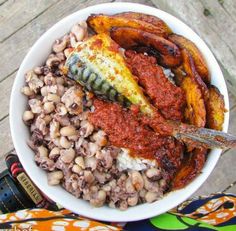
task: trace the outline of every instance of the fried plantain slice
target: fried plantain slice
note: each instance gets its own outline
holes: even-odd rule
[[[198,148],[200,149],[195,149],[191,152],[193,153],[187,153],[183,162],[176,174],[172,182],[172,189],[178,189],[182,188],[192,181],[201,171],[205,163],[207,153],[207,149],[201,148],[202,149]]]
[[[139,20],[135,19],[129,19],[125,17],[116,16],[112,16],[100,14],[92,14],[92,15],[88,17],[87,21],[88,25],[91,29],[97,33],[109,33],[111,28],[114,27],[129,27],[138,29],[151,33],[155,34],[162,37],[167,37],[169,33],[166,32],[166,29],[161,28],[163,27],[158,27],[144,21]]]
[[[224,121],[224,114],[226,110],[225,107],[224,101],[224,97],[223,96],[215,86],[211,85],[209,88],[209,98],[207,102],[206,101],[207,119],[207,127],[217,130],[222,130]]]
[[[134,19],[146,22],[151,24],[159,28],[163,28],[161,29],[167,33],[165,34],[171,34],[172,32],[172,31],[165,22],[161,19],[155,16],[142,13],[136,12],[122,12],[124,13],[120,13],[113,15],[115,16],[122,17],[130,19]]]
[[[187,105],[185,111],[185,118],[189,123],[198,127],[205,127],[206,121],[206,110],[204,102],[203,95],[196,81],[192,78],[188,76],[186,76],[183,80],[181,84],[181,88],[184,90],[186,97],[186,101]]]
[[[139,48],[143,46],[149,48],[146,50],[140,50],[142,51],[146,51],[150,54],[150,49],[157,59],[158,63],[166,67],[173,67],[178,66],[181,62],[182,60],[180,51],[178,47],[173,43],[169,41],[164,38],[144,31],[137,29],[126,27],[115,27],[111,29],[110,34],[111,38],[116,42],[122,47],[126,49],[134,49],[138,47],[136,50],[140,52]]]
[[[211,80],[210,77],[206,62],[205,61],[200,51],[194,43],[188,39],[180,35],[174,34],[172,34],[168,36],[168,39],[173,42],[182,49],[184,49],[184,48],[189,51],[189,52],[193,58],[196,69],[198,73],[201,77],[203,81],[207,84],[209,84]]]
[[[209,96],[208,88],[207,87],[205,83],[200,76],[196,70],[196,68],[194,64],[193,58],[189,51],[186,49],[182,49],[181,53],[182,53],[183,62],[183,66],[185,73],[196,81],[202,92],[204,97],[204,100],[207,101]]]

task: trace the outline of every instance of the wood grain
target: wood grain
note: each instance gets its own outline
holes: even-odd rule
[[[4,156],[14,148],[11,140],[8,114],[10,93],[16,72],[26,53],[33,44],[40,36],[44,32],[55,23],[64,17],[78,10],[95,4],[114,1],[100,0],[85,0],[81,1],[69,0],[61,0],[57,1],[53,0],[37,0],[33,1],[29,0],[0,0],[0,42],[0,57],[0,104],[1,108],[0,113],[0,171],[5,167]],[[207,43],[219,61],[227,81],[228,85],[232,92],[230,94],[230,108],[234,109],[230,112],[230,132],[236,134],[236,98],[232,93],[236,92],[236,85],[231,76],[236,76],[235,57],[235,44],[232,44],[235,32],[236,12],[236,1],[232,0],[225,0],[221,6],[217,1],[210,0],[210,1],[203,0],[189,1],[179,0],[177,4],[175,0],[155,0],[151,1],[147,0],[137,0],[132,2],[141,3],[152,6],[154,4],[160,8],[175,15],[183,20],[199,34]],[[224,190],[236,180],[236,175],[234,165],[236,158],[235,151],[231,150],[224,153],[213,172],[208,179],[195,195],[201,195]],[[203,14],[205,8],[209,9],[212,15],[206,16]],[[220,34],[222,32],[221,27],[227,24],[227,32]],[[227,191],[236,193],[236,185],[227,190]],[[121,2],[130,2],[130,0],[125,0]],[[234,25],[229,24],[233,21]],[[40,5],[36,4],[40,1]]]
[[[56,0],[33,0],[35,1],[29,0],[8,0],[4,5],[0,6],[0,42],[1,42],[6,39],[13,34],[18,30],[23,27],[31,20],[32,20],[37,17],[50,7],[58,1]]]
[[[213,0],[207,1],[202,1],[198,0],[192,1],[178,0],[177,2],[174,0],[151,0],[155,5],[161,9],[166,11],[174,15],[182,20],[198,33],[208,45],[216,57],[220,64],[224,73],[228,86],[232,93],[236,95],[236,53],[235,44],[234,39],[235,41],[236,24],[232,22],[232,18],[222,7],[218,2]],[[211,13],[207,16],[203,13],[207,9]],[[233,6],[227,7],[227,9],[231,7],[234,8],[235,2]]]

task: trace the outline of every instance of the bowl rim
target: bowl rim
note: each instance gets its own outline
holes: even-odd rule
[[[188,185],[184,189],[173,191],[164,196],[163,200],[168,197],[172,202],[160,208],[154,205],[159,201],[149,204],[143,204],[140,208],[142,209],[134,209],[136,206],[124,211],[109,208],[109,212],[104,210],[103,207],[99,208],[90,208],[89,205],[83,206],[77,210],[73,204],[68,202],[70,198],[73,202],[72,197],[65,194],[65,198],[60,198],[60,193],[53,189],[50,189],[51,186],[46,186],[44,182],[40,181],[36,172],[33,171],[36,165],[34,166],[27,165],[27,157],[21,152],[21,148],[23,140],[20,139],[17,129],[17,123],[15,113],[16,112],[15,105],[18,101],[16,91],[18,91],[21,74],[29,58],[46,37],[51,33],[55,31],[64,23],[75,17],[78,14],[93,13],[93,11],[101,11],[110,7],[124,9],[124,11],[148,12],[152,15],[169,17],[177,26],[185,28],[199,43],[204,48],[204,52],[207,57],[206,61],[211,60],[218,72],[218,75],[222,82],[221,90],[223,91],[226,109],[229,109],[229,103],[228,94],[224,78],[220,68],[215,58],[210,50],[203,40],[188,26],[180,20],[168,13],[159,9],[141,4],[136,3],[118,2],[114,3],[106,3],[94,5],[75,12],[63,18],[51,27],[36,41],[27,54],[21,64],[16,76],[12,89],[10,101],[10,126],[13,143],[20,160],[25,170],[36,186],[50,198],[59,203],[64,207],[74,212],[87,217],[98,220],[118,222],[142,220],[148,218],[161,214],[177,206],[188,198],[204,183],[214,168],[220,156],[221,150],[217,149],[211,151],[211,164],[209,158],[207,161],[207,167],[206,169],[206,162],[204,168],[207,170],[198,176]],[[229,113],[226,113],[223,127],[223,131],[227,132],[229,121]],[[178,195],[178,201],[173,194],[174,194]],[[62,189],[67,193],[67,190]],[[158,212],[154,211],[156,208]],[[76,199],[77,200],[83,200],[81,199]],[[137,213],[143,211],[142,213]]]

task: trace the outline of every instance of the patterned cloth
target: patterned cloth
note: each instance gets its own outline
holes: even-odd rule
[[[106,224],[90,220],[74,214],[67,210],[63,209],[59,211],[51,211],[44,209],[34,209],[22,210],[15,213],[4,214],[0,215],[0,229],[6,229],[15,228],[27,230],[41,230],[45,231],[50,230],[66,231],[71,230],[105,231],[110,230],[146,231],[172,231],[170,230],[199,231],[203,230],[206,231],[216,230],[223,231],[236,231],[236,196],[232,194],[225,194],[219,193],[206,197],[202,197],[195,199],[189,200],[185,202],[169,212],[150,219],[124,224],[123,228],[119,227],[118,224]]]

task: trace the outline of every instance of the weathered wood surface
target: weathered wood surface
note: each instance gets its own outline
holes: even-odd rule
[[[101,0],[97,1],[93,0],[73,1],[75,0],[61,0],[57,1],[53,0],[44,0],[40,1],[22,0],[17,1],[11,0],[0,0],[0,92],[0,104],[1,108],[0,113],[0,170],[5,167],[3,159],[6,154],[14,148],[11,140],[8,114],[10,93],[11,88],[18,68],[28,50],[39,37],[43,33],[55,23],[62,18],[78,10],[94,4],[114,1]],[[177,16],[188,24],[206,41],[226,72],[226,77],[228,81],[231,77],[229,76],[236,76],[235,65],[235,44],[230,44],[234,37],[231,37],[231,33],[235,32],[235,25],[230,25],[229,20],[236,21],[236,2],[232,0],[225,0],[223,5],[219,5],[217,1],[212,0],[208,1],[186,1],[142,0],[132,1],[152,6],[156,5],[158,7]],[[236,151],[227,151],[222,156],[215,169],[208,179],[198,191],[195,195],[206,194],[218,191],[236,192],[236,186],[234,185],[236,180],[236,173],[234,163],[236,156]],[[236,100],[231,91],[230,96],[230,106],[231,110],[230,119],[230,131],[236,134]],[[206,16],[202,13],[206,7],[212,15]],[[221,22],[219,18],[215,18],[219,13],[226,18]],[[219,27],[225,26],[223,30]],[[236,88],[232,89],[236,92]],[[221,9],[216,8],[221,7]]]
[[[223,1],[211,0],[196,0],[192,1],[178,0],[179,1],[173,0],[153,0],[152,2],[158,7],[174,15],[182,20],[187,24],[201,36],[208,45],[221,65],[223,71],[229,87],[236,96],[236,48],[234,40],[235,40],[236,25],[235,21],[236,1],[232,0]]]

